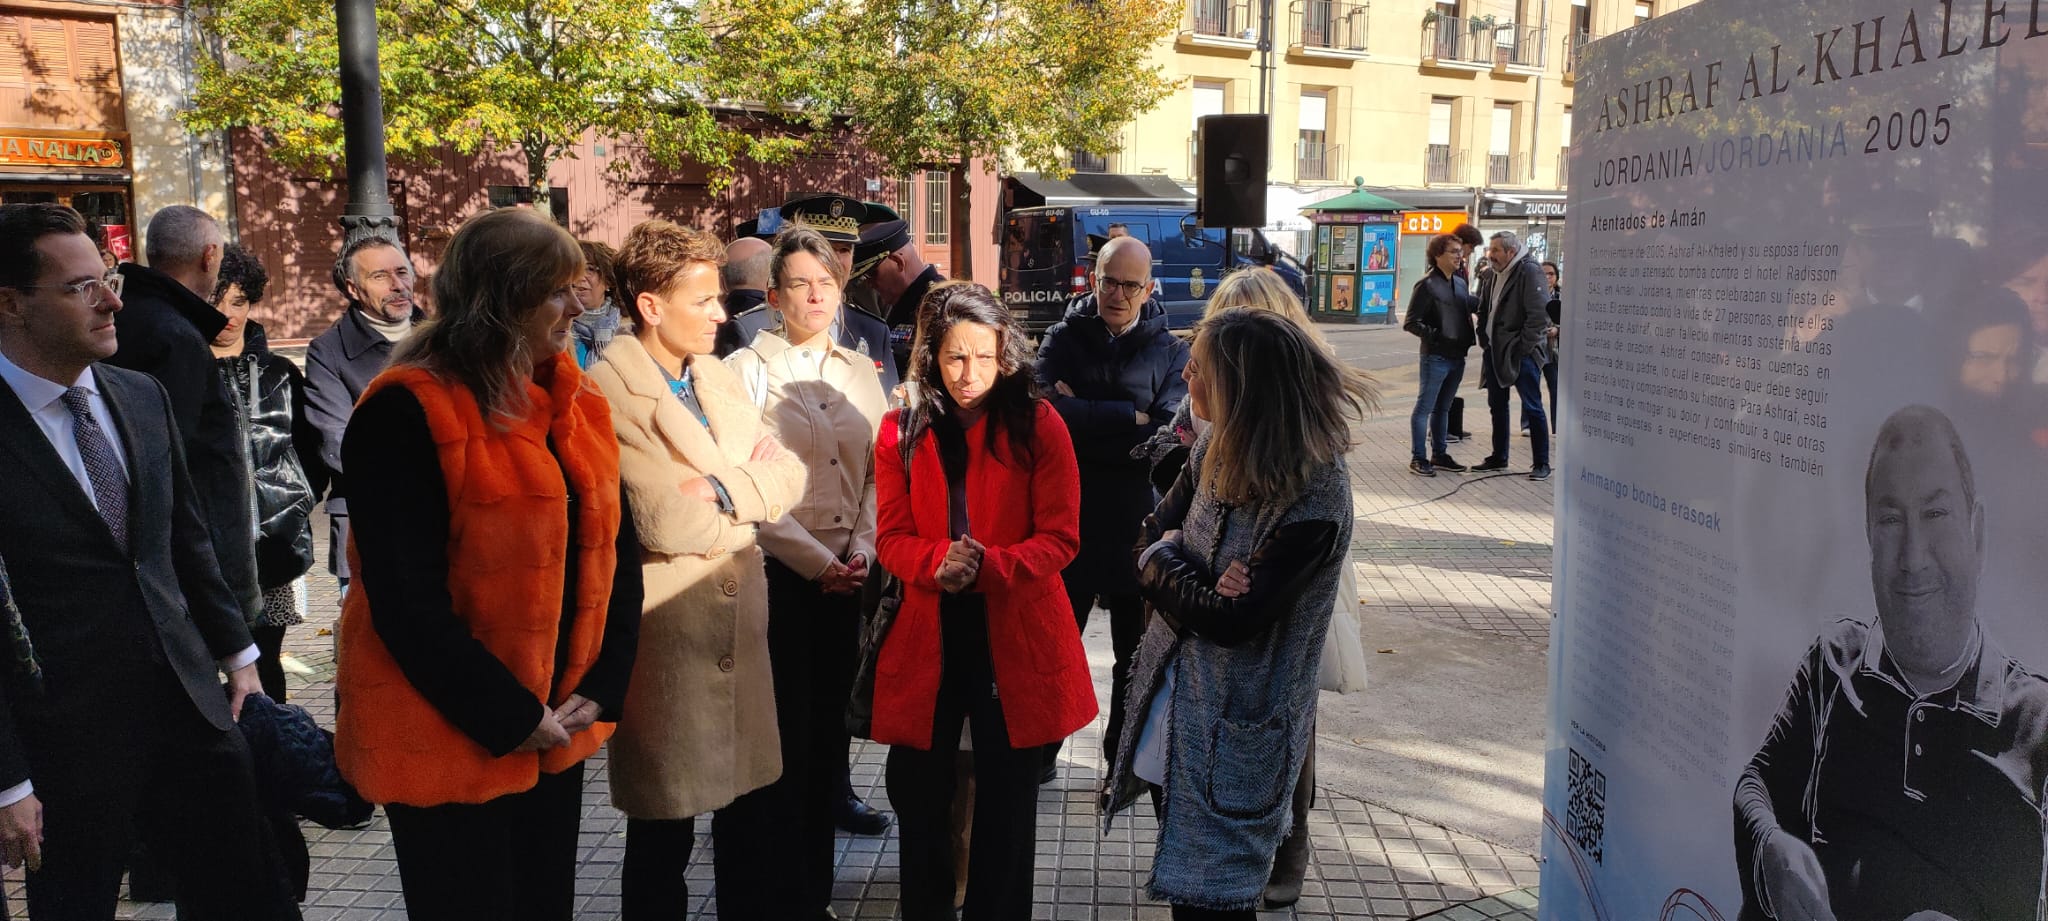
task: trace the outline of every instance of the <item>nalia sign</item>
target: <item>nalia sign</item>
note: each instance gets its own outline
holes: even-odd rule
[[[126,165],[123,143],[119,139],[104,137],[46,137],[0,136],[0,165],[19,166],[94,168],[118,168]]]

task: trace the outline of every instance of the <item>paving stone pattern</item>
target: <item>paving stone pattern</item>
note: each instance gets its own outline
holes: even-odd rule
[[[1521,478],[1443,475],[1427,480],[1406,473],[1408,388],[1392,383],[1385,414],[1370,423],[1352,460],[1358,516],[1353,556],[1361,595],[1387,610],[1535,644],[1547,643],[1549,631],[1550,487]],[[1291,910],[1261,912],[1260,919],[1443,919],[1453,921],[1533,917],[1538,862],[1533,857],[1325,790],[1311,813],[1312,861],[1302,900]],[[1102,834],[1091,794],[1100,780],[1100,718],[1066,747],[1057,781],[1041,789],[1033,917],[1050,921],[1167,921],[1170,910],[1144,895],[1156,830],[1148,809],[1141,804]],[[305,825],[314,863],[307,921],[394,921],[405,917],[389,831],[380,814],[368,827],[349,831]],[[609,805],[602,753],[589,766],[579,874],[579,920],[617,917],[625,819]],[[290,678],[293,701],[332,725],[332,636],[339,594],[322,561],[309,578],[313,619],[289,632],[284,649],[304,669]],[[899,894],[895,837],[840,837],[834,908],[843,919],[895,918]],[[699,843],[685,872],[692,881],[690,919],[713,919],[708,821],[699,822]],[[869,801],[886,808],[882,746],[857,743],[853,782]],[[1106,694],[1110,659],[1106,617],[1096,616],[1086,638],[1101,694]],[[173,919],[170,905],[122,903],[121,919]],[[18,870],[5,876],[12,917],[26,917]],[[1461,461],[1474,464],[1485,450],[1468,444],[1452,448]],[[1520,470],[1527,470],[1527,441],[1516,441]],[[325,556],[325,521],[315,523],[320,553]],[[1467,412],[1483,428],[1483,405]]]

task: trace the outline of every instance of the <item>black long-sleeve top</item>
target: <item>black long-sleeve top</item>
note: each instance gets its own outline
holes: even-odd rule
[[[423,408],[410,391],[391,386],[366,399],[352,415],[341,447],[345,468],[350,471],[350,513],[363,579],[357,588],[368,592],[373,627],[408,681],[457,728],[496,756],[508,754],[530,737],[544,705],[455,616],[448,581],[450,531],[447,486]],[[636,650],[643,595],[639,542],[622,487],[616,566],[600,653],[575,692],[600,705],[602,721],[616,722],[623,704]],[[556,650],[557,673],[564,664],[573,622],[578,555],[566,552],[565,590]],[[576,515],[570,514],[569,548],[576,545]]]
[[[1235,598],[1221,596],[1215,588],[1220,576],[1176,544],[1164,544],[1147,557],[1146,552],[1166,531],[1178,529],[1194,499],[1196,469],[1186,469],[1141,528],[1141,540],[1133,551],[1141,563],[1138,567],[1140,591],[1156,612],[1178,630],[1201,636],[1222,646],[1235,646],[1261,635],[1294,609],[1294,602],[1334,552],[1339,527],[1334,522],[1315,520],[1293,522],[1274,528],[1245,562],[1250,574],[1248,592]]]

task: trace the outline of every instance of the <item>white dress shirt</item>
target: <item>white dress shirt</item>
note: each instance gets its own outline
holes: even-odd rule
[[[0,352],[0,381],[4,381],[34,420],[80,487],[86,499],[97,507],[95,492],[75,439],[75,420],[61,399],[70,387],[40,377],[22,369]],[[124,444],[111,412],[97,384],[93,369],[88,366],[73,385],[87,390],[89,409],[114,451],[125,477],[129,475]],[[259,655],[257,647],[252,644],[233,656],[220,660],[222,671],[232,672],[255,662]],[[32,783],[25,782],[0,792],[0,807],[9,806],[33,794]]]

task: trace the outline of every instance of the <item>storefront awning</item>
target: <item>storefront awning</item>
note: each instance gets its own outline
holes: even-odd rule
[[[1064,179],[1053,179],[1037,173],[1024,172],[1004,176],[1005,209],[1051,206],[1086,206],[1114,204],[1193,206],[1195,195],[1164,175],[1134,175],[1095,173],[1075,173]]]

